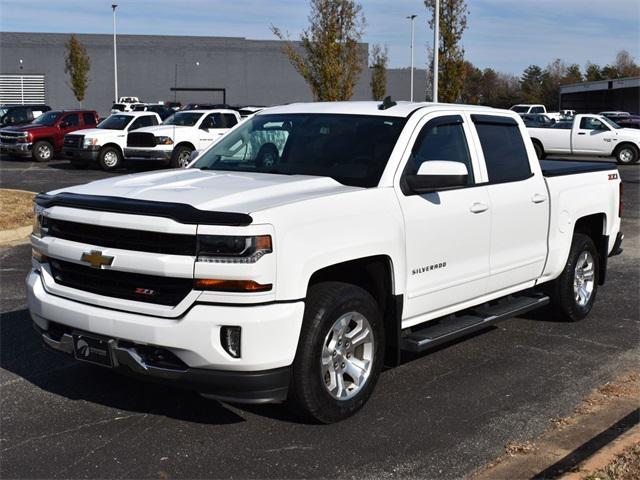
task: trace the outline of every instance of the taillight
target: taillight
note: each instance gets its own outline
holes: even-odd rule
[[[624,190],[622,181],[620,181],[619,186],[619,217],[622,217],[624,207],[623,200],[623,190]]]

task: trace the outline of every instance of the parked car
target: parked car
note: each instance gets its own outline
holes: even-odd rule
[[[225,104],[203,103],[190,103],[180,108],[184,111],[199,110],[204,110],[225,109],[233,109],[229,105]]]
[[[176,112],[173,109],[162,104],[143,104],[141,105],[136,105],[132,111],[145,111],[154,112],[158,114],[162,120],[164,120]]]
[[[617,111],[615,112],[601,112],[600,115],[603,115],[611,120],[620,126],[624,128],[629,128],[640,129],[640,115],[633,115],[628,112],[623,112]]]
[[[619,173],[611,163],[538,161],[520,116],[510,111],[475,106],[385,102],[321,102],[273,107],[243,122],[211,146],[188,169],[113,178],[38,195],[32,247],[33,265],[27,279],[29,311],[44,343],[55,350],[135,376],[185,387],[225,401],[257,403],[288,400],[313,421],[331,423],[357,413],[372,394],[383,365],[398,366],[402,351],[421,352],[550,303],[556,320],[577,321],[587,316],[607,275],[607,257],[621,252]]]
[[[545,106],[540,104],[516,104],[509,109],[521,115],[526,114],[546,114],[550,118],[556,120],[556,121],[560,119],[561,115],[559,112],[548,112]]]
[[[113,114],[121,112],[125,112],[130,111],[130,110],[129,106],[121,103],[114,103],[111,108],[110,113]]]
[[[52,110],[49,106],[43,104],[33,105],[13,105],[5,104],[0,106],[0,128],[5,127],[29,123],[36,118],[38,118],[41,114]]]
[[[98,124],[95,128],[77,131],[64,137],[63,148],[63,156],[71,161],[72,165],[77,168],[84,168],[93,163],[97,162],[102,169],[106,171],[114,170],[122,165],[123,157],[123,151],[126,146],[127,133],[143,127],[158,125],[162,121],[156,112],[126,112],[112,115]]]
[[[556,129],[544,128],[527,128],[539,158],[543,158],[548,154],[608,156],[614,156],[619,164],[630,164],[638,161],[640,148],[640,131],[622,127],[602,115],[584,114],[577,114],[571,124],[571,129],[561,128]]]
[[[552,119],[545,114],[521,114],[526,127],[535,127],[542,128],[551,126],[557,122],[553,119]]]
[[[184,168],[191,162],[191,152],[203,149],[223,135],[231,128],[240,122],[240,116],[237,111],[222,109],[215,110],[204,110],[182,111],[176,112],[164,121],[161,125],[143,128],[128,134],[127,141],[127,146],[124,151],[124,158],[134,160],[161,160],[175,168]]]
[[[65,110],[63,111],[50,111],[43,114],[28,124],[5,128],[0,131],[0,149],[12,155],[30,158],[39,162],[45,162],[53,159],[54,155],[62,150],[63,140],[65,135],[77,130],[95,127],[98,122],[98,114],[91,110]]]
[[[175,111],[180,110],[182,106],[181,102],[173,101],[166,101],[165,100],[164,105],[170,108]]]

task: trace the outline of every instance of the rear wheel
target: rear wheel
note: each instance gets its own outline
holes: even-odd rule
[[[574,235],[568,259],[562,274],[551,283],[549,291],[554,309],[560,316],[569,321],[577,321],[586,317],[592,308],[595,300],[598,287],[599,263],[599,256],[593,240],[589,236],[578,233]]]
[[[98,158],[98,162],[102,170],[107,171],[114,170],[122,165],[122,154],[116,147],[108,146],[101,149]]]
[[[191,153],[193,150],[192,148],[185,146],[178,146],[173,150],[170,165],[173,168],[186,168],[191,161]]]
[[[543,159],[547,156],[546,155],[543,148],[541,144],[536,141],[537,142],[533,142],[534,148],[538,159]]]
[[[50,142],[44,141],[38,141],[33,145],[33,149],[32,153],[33,155],[33,159],[38,162],[47,162],[53,159],[53,147]]]
[[[617,148],[615,155],[617,163],[622,165],[631,164],[637,162],[639,158],[639,153],[638,148],[633,145],[626,144]]]
[[[300,340],[293,366],[288,402],[304,417],[320,423],[334,423],[355,414],[366,402],[372,393],[381,371],[384,348],[384,336],[381,316],[377,304],[368,292],[356,286],[338,282],[325,282],[311,287],[307,300]]]

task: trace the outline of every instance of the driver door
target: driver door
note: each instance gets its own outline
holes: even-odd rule
[[[79,129],[80,127],[80,117],[78,113],[71,113],[62,117],[58,124],[62,135],[57,136],[55,148],[58,149],[62,148],[63,139],[65,135]]]
[[[573,149],[574,153],[604,154],[609,155],[613,149],[613,143],[615,135],[605,123],[593,116],[582,116],[573,135]]]

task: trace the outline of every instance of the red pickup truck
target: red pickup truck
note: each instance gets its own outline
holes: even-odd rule
[[[30,123],[6,128],[0,130],[0,151],[16,156],[31,158],[36,161],[41,162],[49,161],[62,149],[64,136],[69,133],[80,129],[93,128],[97,125],[99,118],[95,111],[87,110],[65,110],[63,111],[50,111],[41,115]]]

